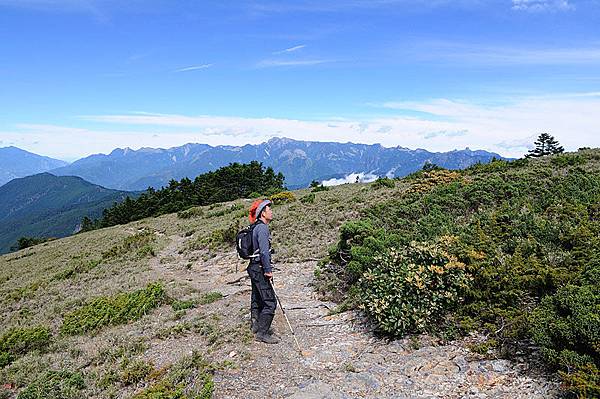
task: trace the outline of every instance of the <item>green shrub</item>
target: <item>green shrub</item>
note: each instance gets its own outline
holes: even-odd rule
[[[329,191],[329,187],[325,186],[321,183],[320,185],[312,186],[311,184],[312,190],[311,188],[311,192],[316,193],[316,192]]]
[[[292,192],[288,191],[283,191],[278,193],[271,196],[270,199],[274,204],[281,204],[296,201],[296,198]]]
[[[50,343],[51,338],[51,334],[48,328],[43,326],[38,326],[29,328],[13,328],[5,332],[0,338],[0,368],[9,364],[17,358],[31,351],[38,350],[45,350]]]
[[[209,292],[203,295],[199,302],[199,303],[203,305],[212,303],[222,298],[224,298],[223,297],[222,293],[214,291],[215,292]]]
[[[69,265],[63,270],[55,274],[50,279],[54,281],[59,281],[71,278],[79,274],[88,272],[98,266],[102,262],[99,260],[87,260],[75,259],[69,263]]]
[[[117,258],[133,252],[137,253],[139,256],[154,255],[154,251],[151,245],[156,240],[154,232],[148,229],[144,229],[144,230],[133,235],[125,238],[122,243],[114,246],[108,250],[102,253],[102,259],[108,259]]]
[[[374,257],[374,263],[359,279],[361,308],[376,321],[380,329],[388,334],[401,335],[411,332],[417,333],[435,330],[435,326],[440,322],[447,312],[458,303],[469,282],[469,277],[465,270],[465,265],[447,252],[447,243],[451,238],[444,238],[435,245],[414,242],[400,250],[392,248]]]
[[[305,195],[299,199],[301,203],[310,204],[314,203],[315,199],[315,195],[314,193],[310,193],[306,195]]]
[[[127,360],[121,363],[121,370],[120,381],[125,385],[130,385],[135,384],[145,379],[154,369],[153,365],[146,362],[142,360],[138,360],[132,361]]]
[[[530,326],[534,341],[541,347],[542,353],[549,363],[562,371],[563,379],[567,382],[568,388],[579,394],[590,392],[600,393],[600,382],[597,374],[586,376],[586,370],[597,370],[600,363],[600,285],[582,286],[568,285],[559,289],[556,294],[545,297],[532,314]]]
[[[207,215],[207,218],[213,218],[236,213],[236,212],[241,210],[245,208],[243,204],[234,204],[230,206],[217,211],[212,212]]]
[[[11,250],[20,250],[33,246],[50,241],[57,239],[53,237],[46,238],[48,237],[27,237],[23,236],[18,239],[16,245],[13,247],[11,247]]]
[[[569,391],[577,395],[578,398],[596,398],[600,397],[600,369],[596,364],[588,363],[586,365],[577,367],[569,372],[561,371],[559,373],[564,382],[565,388]]]
[[[195,218],[199,218],[204,216],[204,210],[200,207],[192,207],[185,210],[179,211],[177,214],[178,218],[184,219]]]
[[[395,186],[395,182],[394,180],[387,177],[383,177],[385,178],[379,178],[372,183],[371,187],[375,189],[388,188],[394,188]]]
[[[205,361],[201,354],[194,352],[191,356],[183,358],[169,370],[167,374],[154,384],[135,395],[132,399],[209,399],[213,396],[214,384],[212,376],[213,367]]]
[[[8,365],[14,361],[16,359],[15,358],[11,353],[3,351],[0,351],[0,368],[2,368]]]
[[[78,373],[65,370],[61,371],[49,370],[21,391],[16,399],[60,399],[81,398],[80,391],[85,388],[83,377]]]
[[[551,157],[551,162],[552,164],[559,167],[572,166],[582,165],[586,163],[586,159],[582,156],[574,154],[562,154]]]
[[[187,310],[185,309],[195,308],[197,304],[197,300],[175,300],[171,305],[174,311]]]
[[[124,293],[109,297],[101,297],[93,299],[89,303],[78,309],[68,314],[64,317],[60,332],[67,335],[75,335],[90,332],[95,332],[104,326],[121,324],[138,319],[161,304],[166,300],[166,295],[162,286],[160,283],[153,283],[148,285],[145,289],[138,290],[130,293]]]
[[[235,244],[236,236],[240,229],[240,225],[238,221],[233,221],[227,228],[217,229],[208,234],[202,241],[203,244],[207,245],[212,248],[216,248],[224,244],[229,245]]]

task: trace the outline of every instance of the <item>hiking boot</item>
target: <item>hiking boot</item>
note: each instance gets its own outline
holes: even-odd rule
[[[273,335],[267,334],[263,334],[259,332],[258,334],[257,332],[256,339],[257,341],[269,344],[277,344],[281,341],[278,338]]]
[[[258,333],[259,328],[259,324],[258,321],[260,313],[258,312],[252,312],[251,315],[251,330],[254,334]],[[275,333],[273,329],[274,328],[269,328],[267,332],[270,335],[274,335]]]
[[[258,331],[255,338],[259,341],[270,344],[275,344],[279,343],[279,339],[272,334],[272,329],[270,328],[274,315],[270,314],[260,314],[258,321]]]
[[[259,326],[259,321],[258,323],[260,312],[255,311],[251,311],[251,329],[252,333],[256,334],[258,332]]]

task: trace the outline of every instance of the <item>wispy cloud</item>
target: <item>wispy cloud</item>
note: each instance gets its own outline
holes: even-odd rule
[[[191,142],[221,145],[257,144],[276,136],[301,140],[376,143],[391,147],[425,148],[432,151],[447,151],[466,147],[489,150],[506,156],[519,157],[526,153],[539,133],[548,131],[569,151],[583,146],[600,147],[598,128],[599,93],[591,92],[505,98],[492,104],[456,99],[434,99],[426,101],[397,101],[380,103],[378,107],[387,109],[386,116],[302,120],[287,118],[257,118],[205,115],[197,116],[140,112],[125,114],[95,115],[82,116],[77,119],[85,122],[85,129],[75,123],[71,126],[20,123],[8,131],[0,131],[0,136],[4,142],[35,152],[64,159],[71,159],[99,152],[109,153],[113,148],[127,146],[132,148],[151,147],[169,148]]]
[[[268,60],[263,60],[257,63],[255,67],[261,68],[278,67],[301,66],[310,66],[328,63],[334,62],[331,60],[320,59],[304,60],[278,60],[270,59]]]
[[[206,64],[191,66],[186,67],[174,70],[174,72],[185,72],[189,71],[200,70],[209,68],[214,65],[212,63],[210,64]]]
[[[511,47],[483,45],[472,43],[456,43],[439,41],[441,42],[421,42],[416,46],[407,46],[394,50],[394,56],[408,57],[418,62],[427,62],[446,63],[451,65],[504,66],[564,65],[600,65],[600,43],[593,43],[585,47],[525,47],[516,45]]]
[[[590,93],[572,93],[550,96],[531,96],[505,99],[492,105],[470,101],[451,99],[436,99],[419,102],[383,102],[380,107],[399,111],[396,115],[363,119],[333,118],[326,120],[301,120],[278,118],[246,118],[236,117],[171,115],[167,114],[101,115],[82,117],[86,120],[121,125],[143,125],[163,131],[186,129],[196,130],[201,143],[209,140],[223,144],[257,143],[274,136],[283,136],[302,140],[380,143],[386,146],[400,145],[411,148],[424,148],[435,151],[445,151],[466,147],[490,150],[508,156],[522,156],[533,142],[531,138],[544,131],[550,132],[568,149],[576,149],[582,146],[600,147],[600,138],[597,134],[597,114],[600,107],[600,97]],[[413,116],[415,111],[419,113],[419,117]],[[405,111],[413,112],[408,117]]]
[[[277,51],[272,54],[282,54],[294,52],[302,49],[306,47],[306,45],[299,45],[295,46],[278,51]]]
[[[568,1],[570,0],[512,0],[512,9],[522,11],[534,12],[557,11],[567,11],[574,10],[575,6]]]

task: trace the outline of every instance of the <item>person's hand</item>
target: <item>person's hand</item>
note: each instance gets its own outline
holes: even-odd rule
[[[273,273],[271,272],[268,272],[264,273],[264,275],[267,279],[271,279],[273,277]]]

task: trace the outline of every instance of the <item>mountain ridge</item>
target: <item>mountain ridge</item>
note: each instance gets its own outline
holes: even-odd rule
[[[478,162],[487,162],[493,158],[506,159],[498,154],[481,150],[472,151],[468,148],[446,152],[431,152],[424,149],[413,150],[403,147],[383,147],[380,143],[370,144],[306,141],[278,137],[259,144],[246,144],[239,146],[214,146],[198,143],[190,143],[166,149],[145,147],[135,150],[128,148],[116,148],[108,154],[94,154],[51,171],[58,175],[74,175],[108,188],[128,190],[144,190],[149,187],[159,188],[168,184],[171,179],[191,178],[234,162],[246,163],[255,160],[272,167],[286,176],[286,184],[291,188],[305,187],[313,180],[324,180],[347,175],[356,172],[366,172],[380,176],[403,177],[421,168],[424,163],[430,162],[449,169],[461,169]]]
[[[68,165],[67,162],[49,157],[32,153],[14,146],[10,146],[0,148],[0,186],[14,179],[48,171],[60,167]]]
[[[88,182],[77,176],[56,176],[45,172],[35,175],[14,179],[0,187],[0,253],[7,252],[20,236],[47,237],[63,237],[76,232],[83,217],[99,217],[104,209],[124,199],[128,195],[133,196],[137,193],[126,192],[108,189]]]

